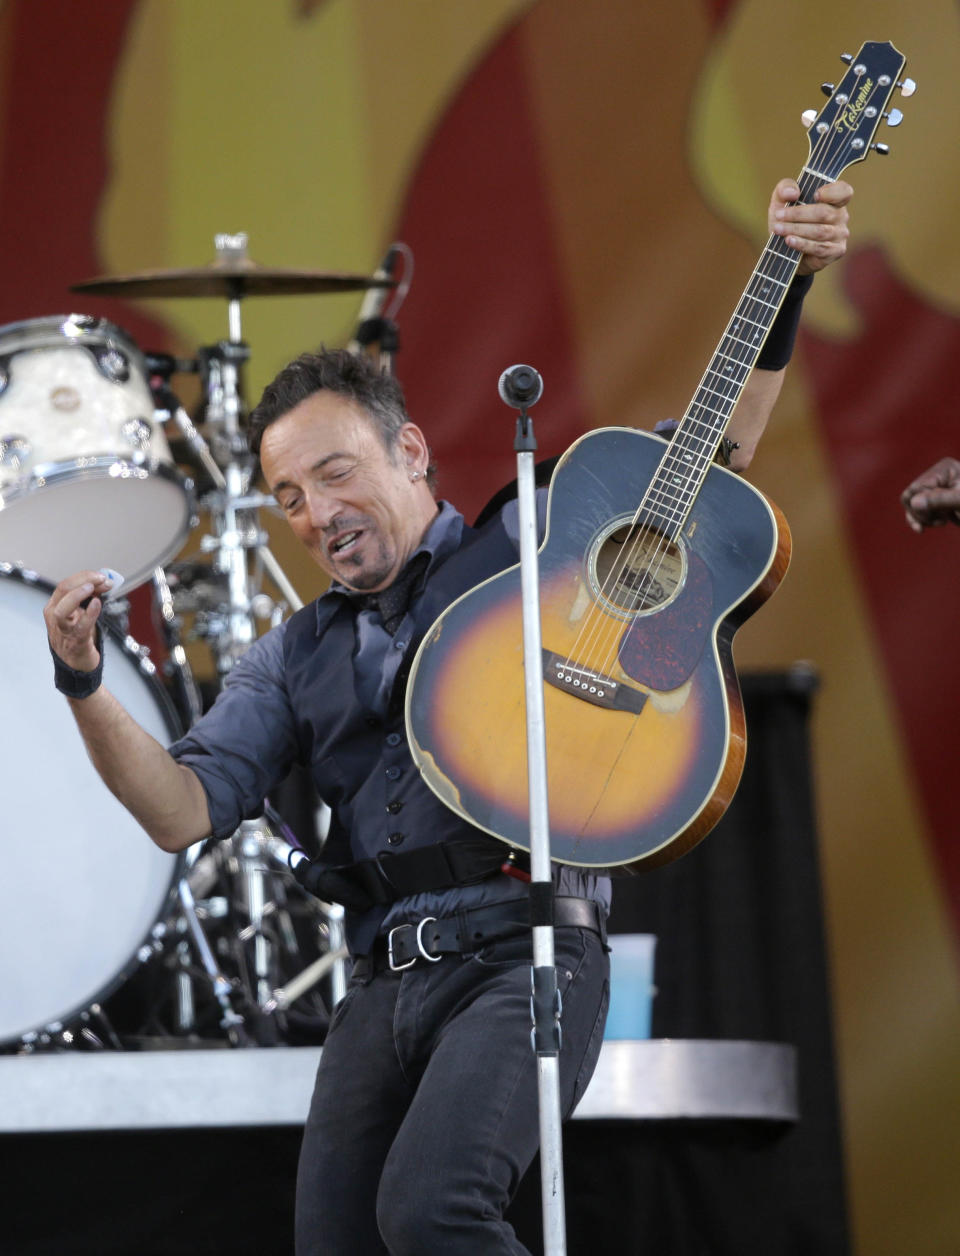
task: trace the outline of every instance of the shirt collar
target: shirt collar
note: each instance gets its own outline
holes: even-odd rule
[[[463,531],[464,519],[461,513],[448,501],[441,501],[436,514],[419,545],[410,557],[410,561],[421,553],[427,553],[429,558],[423,580],[428,579],[435,569],[460,547]],[[316,599],[316,635],[321,635],[340,606],[346,603],[352,605],[355,593],[338,582],[332,582],[328,590]]]

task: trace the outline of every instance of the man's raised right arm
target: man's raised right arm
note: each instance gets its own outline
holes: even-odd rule
[[[205,791],[192,769],[177,762],[160,743],[145,731],[102,684],[87,696],[67,698],[92,763],[112,793],[127,808],[157,845],[168,851],[180,850],[210,834],[211,824]],[[43,611],[52,651],[66,667],[79,674],[94,673],[100,664],[96,626],[102,607],[101,598],[111,583],[100,572],[83,571],[60,582]]]

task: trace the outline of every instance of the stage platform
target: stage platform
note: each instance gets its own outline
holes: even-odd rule
[[[179,1049],[124,1052],[68,1052],[0,1057],[0,1133],[21,1133],[301,1125],[305,1117],[321,1049],[314,1047]],[[765,1042],[659,1039],[605,1041],[595,1074],[577,1110],[576,1117],[599,1120],[725,1119],[793,1122],[798,1119],[795,1050],[789,1045]]]

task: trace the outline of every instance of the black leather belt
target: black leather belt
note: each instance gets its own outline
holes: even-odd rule
[[[357,958],[352,976],[364,979],[385,968],[398,972],[412,966],[419,960],[436,962],[445,954],[470,953],[492,941],[523,934],[531,929],[528,898],[521,898],[484,907],[463,910],[452,916],[439,918],[427,916],[417,922],[395,926],[387,935],[378,937],[370,954]],[[589,929],[605,940],[605,919],[601,908],[593,900],[571,897],[557,897],[554,901],[554,927],[576,927]]]

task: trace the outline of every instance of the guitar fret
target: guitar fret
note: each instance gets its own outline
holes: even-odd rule
[[[683,500],[685,489],[689,490],[696,482],[696,478],[685,473],[676,475],[665,475],[662,470],[651,487],[651,492],[656,491],[664,499],[672,503]]]
[[[754,327],[763,332],[769,327],[770,323],[757,323],[756,319],[750,318],[748,314],[736,314],[734,318],[730,320],[730,327],[736,327],[737,322],[749,323],[750,327]]]
[[[753,339],[749,341],[745,340],[738,336],[730,334],[726,339],[745,351],[746,357],[742,359],[733,358],[743,365],[752,365],[752,358],[763,338],[767,328],[757,328],[753,334]]]
[[[750,299],[762,305],[775,312],[779,309],[780,301],[770,302],[756,295],[751,294]]]
[[[675,480],[680,477],[684,477],[692,483],[696,481],[698,471],[702,469],[703,465],[709,463],[709,457],[704,454],[699,454],[695,463],[678,465],[677,463],[672,464],[671,467],[664,469],[669,471]]]
[[[668,513],[672,515],[679,515],[682,511],[685,499],[681,496],[676,495],[672,495],[665,489],[659,489],[657,496],[657,505],[662,513]]]
[[[771,274],[761,265],[755,268],[752,273],[747,285],[748,290],[755,279],[767,284],[775,284],[785,290],[789,285],[790,279],[782,280]],[[764,253],[768,253],[778,261],[785,260],[770,252],[769,245],[764,249]]]
[[[772,318],[769,312],[769,303],[765,302],[758,298],[752,297],[744,300],[735,317],[741,318],[757,326],[765,328],[769,326]]]
[[[791,259],[782,252],[778,251],[777,247],[768,242],[762,251],[761,257],[764,255],[774,258],[777,262],[784,261],[789,262]],[[784,287],[788,286],[789,281],[783,281],[775,280],[775,282],[782,282]],[[758,267],[752,272],[756,275]],[[778,241],[781,237],[777,237]]]
[[[665,530],[672,526],[682,525],[684,515],[684,511],[671,510],[668,512],[663,512],[658,515],[656,511],[652,512],[655,516],[655,521],[664,526]]]
[[[660,517],[670,522],[682,519],[689,508],[689,494],[671,494],[664,490],[660,490],[657,495],[656,504]]]
[[[709,434],[705,437],[697,437],[715,443],[719,435],[722,424],[726,417],[717,412],[715,417],[708,420],[694,416],[694,406],[709,413],[714,416],[715,411],[704,402],[695,399],[688,414],[684,420],[684,424],[694,425],[705,430]]]
[[[749,364],[728,354],[719,351],[714,360],[720,359],[731,364],[735,367],[749,369]],[[723,378],[729,378],[725,367],[722,373],[716,367],[712,366],[708,369],[708,373],[716,374]],[[744,376],[748,372],[745,369]]]
[[[721,401],[727,402],[731,402],[725,413],[720,417],[726,417],[732,409],[732,404],[737,398],[732,398],[712,388],[705,384],[701,384],[698,394],[701,391],[710,393],[711,395],[719,397]],[[719,415],[721,412],[714,407],[710,407]],[[705,405],[707,403],[700,403]]]
[[[682,447],[677,450],[672,450],[671,453],[689,463],[695,458],[709,457],[713,442],[701,437],[692,437],[703,447],[698,451],[693,451],[686,447]],[[673,443],[677,444],[676,438]]]
[[[679,511],[674,507],[653,503],[648,496],[637,516],[637,522],[650,523],[657,525],[671,525],[682,521],[683,511]]]

